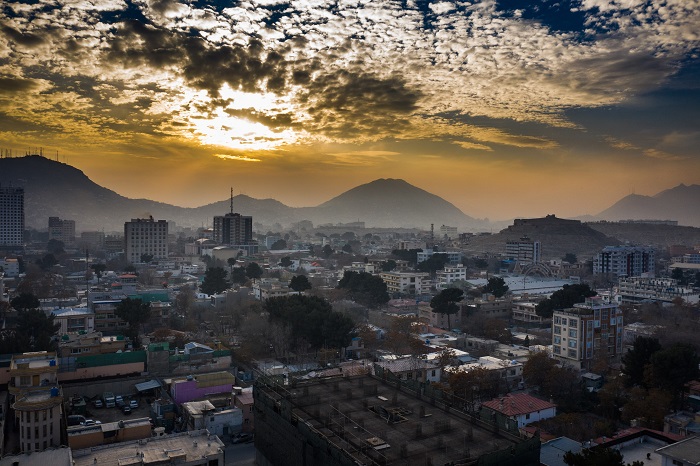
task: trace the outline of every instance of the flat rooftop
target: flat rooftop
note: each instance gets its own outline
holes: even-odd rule
[[[369,376],[357,376],[300,383],[295,387],[272,387],[261,384],[255,387],[276,401],[286,399],[292,403],[292,414],[325,437],[330,442],[349,453],[362,464],[370,464],[374,461],[381,464],[425,464],[426,458],[431,458],[432,464],[440,465],[466,458],[476,459],[483,454],[503,449],[520,443],[515,437],[498,435],[489,430],[477,421],[472,423],[466,415],[452,411],[448,413],[441,407],[435,406],[428,400],[420,400],[411,393],[398,390],[396,386]]]
[[[224,445],[217,436],[208,434],[205,430],[201,430],[154,438],[144,439],[138,441],[124,442],[73,451],[73,466],[94,466],[96,457],[99,466],[121,466],[129,464],[170,464],[169,461],[181,458],[185,461],[190,462],[200,459],[204,456],[214,456],[223,451]]]

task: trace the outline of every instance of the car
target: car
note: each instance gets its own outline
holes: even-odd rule
[[[123,407],[125,404],[122,396],[121,395],[117,395],[115,398],[115,402],[117,407]]]
[[[133,409],[137,409],[139,406],[138,401],[133,399],[129,401],[129,406],[133,411]]]
[[[104,404],[102,400],[101,399],[97,399],[93,401],[93,406],[96,408],[103,408],[104,406]]]
[[[254,437],[255,436],[251,433],[245,432],[241,432],[234,435],[232,435],[231,439],[232,443],[236,444],[241,443],[247,443],[253,441]]]
[[[82,425],[87,426],[91,426],[96,425],[96,421],[91,419],[87,419],[81,423]]]
[[[131,409],[128,405],[124,405],[121,409],[122,409],[123,414],[130,414],[132,410]]]

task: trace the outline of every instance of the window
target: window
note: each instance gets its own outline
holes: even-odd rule
[[[577,336],[577,330],[575,329],[570,329],[569,332],[569,337],[576,338]]]
[[[554,334],[561,334],[561,327],[559,326],[554,326]]]
[[[528,413],[525,415],[525,419],[530,419],[530,413]]]
[[[571,348],[576,348],[577,346],[577,342],[575,340],[571,340],[568,342],[568,346]]]
[[[554,336],[554,344],[560,344],[561,342],[561,337],[559,336]]]
[[[562,325],[567,325],[567,320],[566,318],[562,318]]]

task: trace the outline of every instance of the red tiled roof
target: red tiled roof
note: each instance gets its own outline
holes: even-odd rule
[[[525,393],[520,393],[516,394],[509,394],[504,397],[499,398],[483,403],[484,406],[494,410],[507,416],[515,416],[539,411],[556,407],[554,404],[534,397]]]

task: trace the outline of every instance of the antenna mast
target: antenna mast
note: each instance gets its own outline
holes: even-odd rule
[[[233,214],[233,189],[231,186],[230,193],[230,213]]]

